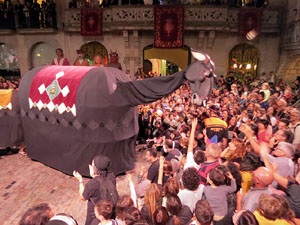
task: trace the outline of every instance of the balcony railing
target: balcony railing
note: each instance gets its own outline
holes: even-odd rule
[[[300,21],[294,21],[296,22],[289,23],[287,27],[283,30],[282,34],[281,45],[281,49],[284,50],[300,50]]]
[[[238,25],[238,15],[239,11],[237,8],[217,7],[197,5],[185,5],[185,13],[184,23],[185,30],[222,30],[230,32],[236,32]],[[154,24],[154,13],[153,6],[144,5],[142,6],[119,6],[108,8],[104,8],[103,13],[103,31],[122,30],[153,30]],[[264,9],[262,21],[262,33],[279,33],[279,16],[278,11],[269,9]],[[77,9],[70,9],[64,12],[64,30],[68,32],[80,32],[81,12]]]

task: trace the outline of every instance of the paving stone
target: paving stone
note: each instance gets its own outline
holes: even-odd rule
[[[65,174],[61,172],[46,166],[39,162],[33,161],[26,156],[18,154],[13,154],[11,155],[1,156],[0,163],[0,175],[1,179],[0,186],[0,225],[7,225],[18,224],[22,216],[26,210],[35,205],[43,202],[47,202],[55,213],[67,213],[73,216],[77,221],[79,225],[84,224],[86,216],[86,210],[87,202],[80,200],[78,193],[78,183],[74,177]],[[139,171],[142,165],[148,168],[149,163],[145,161],[145,152],[138,152],[135,169],[129,172],[132,176],[133,181],[136,185]],[[126,194],[130,194],[128,182],[125,176],[119,176],[117,179],[117,188],[120,196]],[[84,178],[84,184],[90,179]]]

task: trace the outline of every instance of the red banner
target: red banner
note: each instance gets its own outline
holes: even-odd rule
[[[95,67],[81,66],[48,66],[39,71],[34,78],[31,84],[29,96],[29,107],[31,108],[36,107],[40,110],[47,108],[51,111],[57,110],[61,114],[65,112],[70,112],[76,117],[76,102],[77,90],[83,77],[85,76],[87,72]]]
[[[81,35],[88,36],[93,36],[102,35],[102,8],[83,8],[81,11]]]
[[[183,44],[183,39],[184,17],[184,8],[181,6],[156,6],[154,10],[155,16],[155,33],[154,48],[182,48]]]
[[[246,8],[241,8],[239,11],[239,20],[238,35],[245,36],[246,36],[248,32],[254,29],[258,34],[260,33],[261,29],[261,24],[263,11],[259,8],[250,8],[244,7]]]

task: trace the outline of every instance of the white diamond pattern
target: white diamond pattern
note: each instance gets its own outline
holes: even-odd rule
[[[64,76],[64,71],[62,71],[56,74],[56,80],[63,76]]]
[[[55,107],[55,106],[52,101],[48,104],[48,108],[51,113],[54,109]]]
[[[67,85],[61,90],[61,92],[64,98],[65,97],[66,97],[70,91]]]
[[[37,103],[37,107],[40,111],[42,109],[44,105],[41,100]]]
[[[66,111],[66,107],[64,103],[61,103],[59,107],[58,106],[58,110],[59,114],[61,114]]]
[[[45,93],[43,92],[46,91],[46,88],[44,84],[42,84],[38,89],[40,93],[41,94]]]

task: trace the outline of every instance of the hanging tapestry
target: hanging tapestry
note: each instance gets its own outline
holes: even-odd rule
[[[83,8],[81,11],[81,35],[86,36],[93,36],[102,35],[102,8]]]
[[[239,21],[238,34],[241,36],[246,36],[248,32],[254,30],[259,34],[261,30],[261,24],[263,12],[262,9],[256,8],[250,8],[244,7],[246,8],[241,8],[239,11]]]
[[[156,6],[154,10],[155,16],[155,33],[154,48],[183,48],[183,38],[184,16],[184,8],[181,6]]]

